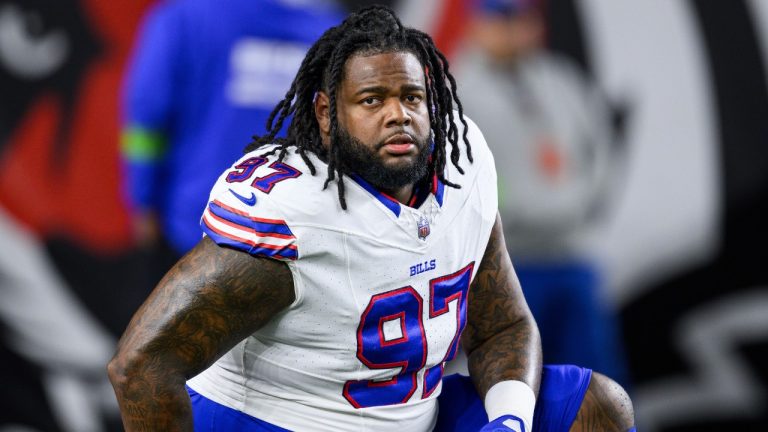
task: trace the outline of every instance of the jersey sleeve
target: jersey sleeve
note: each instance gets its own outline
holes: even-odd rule
[[[220,177],[213,189],[200,223],[203,232],[220,246],[235,249],[249,254],[253,256],[270,258],[285,261],[293,261],[299,258],[298,244],[297,239],[281,211],[268,194],[250,185],[250,182],[232,181],[232,173],[237,173],[236,168],[231,168]]]

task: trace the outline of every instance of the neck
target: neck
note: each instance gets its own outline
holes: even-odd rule
[[[407,205],[411,198],[413,194],[414,189],[414,185],[412,184],[393,190],[380,190],[384,193],[395,199],[399,202]]]

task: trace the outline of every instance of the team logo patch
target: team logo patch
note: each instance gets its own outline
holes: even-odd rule
[[[426,217],[423,216],[422,215],[417,224],[418,232],[418,237],[423,240],[427,239],[426,238],[430,233],[430,229],[429,222]]]

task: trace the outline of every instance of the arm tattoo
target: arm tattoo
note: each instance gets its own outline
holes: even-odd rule
[[[191,407],[184,385],[186,380],[201,372],[232,347],[269,321],[276,313],[291,304],[295,297],[290,270],[285,264],[271,259],[256,258],[241,252],[220,247],[206,237],[168,272],[132,319],[118,345],[117,353],[109,366],[110,375],[120,406],[126,431],[175,430],[192,430]]]
[[[482,399],[491,386],[500,381],[513,379],[526,382],[537,394],[541,372],[541,346],[538,330],[528,308],[523,296],[506,249],[500,220],[497,216],[483,259],[471,288],[468,301],[468,323],[462,337],[462,344],[468,356],[469,372]]]

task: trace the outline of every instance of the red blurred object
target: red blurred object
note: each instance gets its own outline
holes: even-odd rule
[[[140,19],[152,1],[110,2],[86,0],[79,2],[91,30],[95,33],[101,48],[97,57],[88,63],[71,104],[67,106],[55,89],[47,89],[34,97],[25,114],[15,126],[0,160],[0,204],[20,221],[41,236],[62,235],[94,251],[103,253],[118,252],[132,246],[128,214],[120,192],[118,97],[123,72]],[[55,151],[56,143],[60,138],[66,148],[63,157]],[[70,122],[64,128],[62,122]]]

